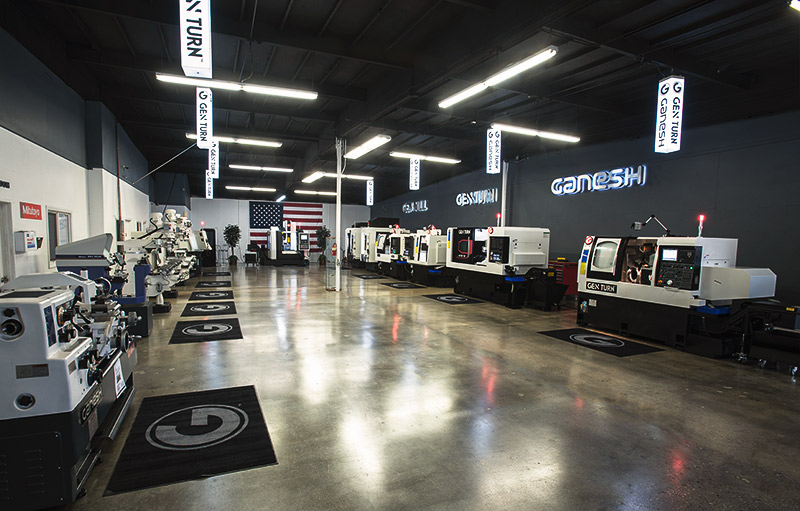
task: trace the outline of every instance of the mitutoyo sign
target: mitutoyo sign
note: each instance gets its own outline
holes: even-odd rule
[[[635,167],[627,167],[601,171],[591,174],[585,174],[560,178],[555,179],[551,184],[551,190],[554,195],[576,194],[588,191],[599,191],[617,189],[639,185],[644,185],[646,181],[646,165],[639,165]]]
[[[458,206],[466,206],[497,203],[499,199],[498,188],[490,188],[492,189],[487,189],[458,194],[455,199]]]

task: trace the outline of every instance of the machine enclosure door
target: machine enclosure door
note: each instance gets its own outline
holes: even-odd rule
[[[624,243],[622,238],[598,238],[595,241],[591,251],[587,272],[587,277],[593,279],[598,279],[612,281],[620,281],[620,277],[621,265],[620,256],[623,252],[621,249]]]

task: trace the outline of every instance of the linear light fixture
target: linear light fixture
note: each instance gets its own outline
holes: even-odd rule
[[[224,143],[232,143],[268,147],[281,147],[283,142],[268,140],[244,138],[238,137],[214,136],[213,140]],[[194,133],[186,133],[185,135],[187,139],[197,139],[197,135]]]
[[[312,183],[324,177],[329,178],[336,178],[338,174],[319,171],[316,171],[302,180],[303,183]],[[368,181],[374,179],[373,177],[363,175],[347,174],[342,174],[342,178],[346,179]]]
[[[234,91],[241,91],[258,94],[284,97],[308,100],[315,100],[318,96],[318,92],[279,87],[259,85],[237,82],[233,82],[218,80],[213,80],[160,73],[156,73],[156,79],[163,82],[189,86],[213,88]]]
[[[276,198],[276,202],[282,202],[285,198],[286,200],[286,195],[284,195],[280,196],[277,200]]]
[[[383,145],[391,140],[391,137],[386,135],[377,135],[355,148],[344,154],[344,158],[351,159],[356,159],[373,150]]]
[[[441,163],[452,164],[457,164],[461,162],[461,160],[432,156],[428,156],[409,153],[392,151],[394,152],[390,152],[390,156],[399,158],[416,159],[435,162]]]
[[[265,188],[255,187],[233,186],[226,186],[225,188],[229,190],[247,191],[264,192],[273,192],[278,191],[274,188]]]
[[[323,191],[301,190],[295,190],[295,193],[299,194],[312,195],[336,196],[338,194],[335,192]]]
[[[789,6],[790,4],[790,7],[799,11],[800,11],[800,0],[791,0]]]
[[[312,183],[318,180],[323,177],[325,173],[321,171],[317,171],[302,179],[303,184],[304,183]]]
[[[294,172],[292,168],[266,167],[260,166],[240,165],[236,164],[232,164],[228,167],[233,169],[248,170],[259,171],[276,172],[280,172],[289,173]]]
[[[490,86],[494,86],[508,79],[532,68],[546,61],[555,56],[558,50],[556,46],[551,45],[543,50],[520,61],[508,67],[484,80],[461,91],[441,101],[438,106],[441,108],[447,108],[470,97],[474,96],[485,90]]]
[[[498,123],[494,123],[490,126],[494,129],[498,129],[504,132],[510,132],[529,136],[533,136],[573,143],[579,142],[580,138],[575,136],[550,132],[521,127]]]

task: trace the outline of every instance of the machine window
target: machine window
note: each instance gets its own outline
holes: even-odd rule
[[[598,243],[595,248],[592,260],[592,270],[608,272],[613,272],[618,248],[618,242],[614,241],[603,241]]]

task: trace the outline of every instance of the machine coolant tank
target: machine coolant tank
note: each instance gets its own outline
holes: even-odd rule
[[[702,268],[699,290],[700,298],[711,301],[749,299],[774,297],[776,284],[776,275],[768,268],[739,268],[707,266]]]

